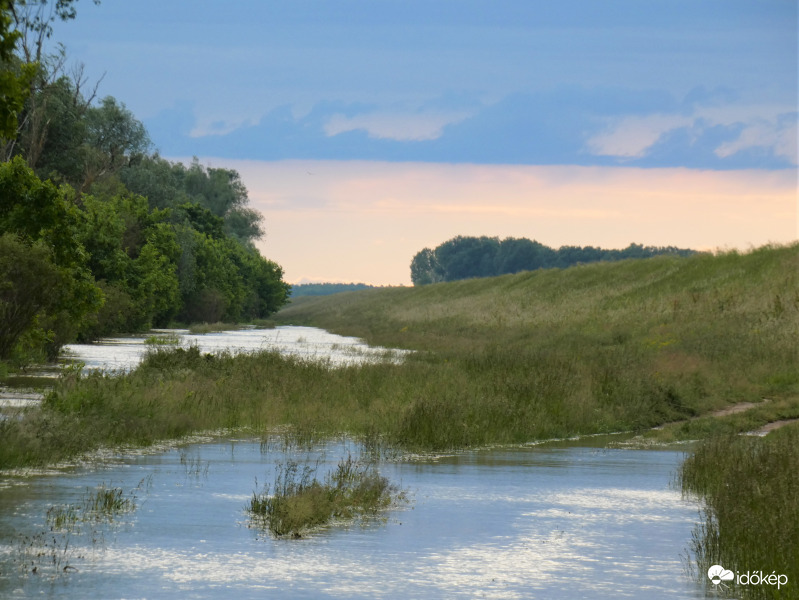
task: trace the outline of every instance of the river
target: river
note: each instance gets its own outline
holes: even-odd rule
[[[326,472],[349,453],[357,456],[362,449],[350,439],[333,440],[310,448],[285,447],[279,438],[261,439],[206,438],[131,453],[99,455],[92,462],[31,473],[0,475],[0,597],[91,598],[543,598],[705,598],[705,589],[685,573],[684,558],[699,511],[698,502],[683,497],[669,485],[683,455],[677,451],[607,448],[596,439],[470,451],[438,456],[410,456],[380,460],[379,471],[406,492],[407,499],[375,519],[333,525],[301,539],[275,539],[249,521],[245,507],[256,488],[274,480],[276,465],[292,459]],[[99,486],[119,488],[132,503],[129,510],[109,521],[86,519],[52,531],[47,509],[80,505]],[[283,329],[282,337],[308,346],[319,332]],[[325,338],[329,350],[345,349],[350,344]],[[252,333],[226,333],[240,341]],[[359,346],[358,355],[371,354]]]

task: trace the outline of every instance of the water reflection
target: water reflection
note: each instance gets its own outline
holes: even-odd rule
[[[0,532],[4,541],[0,597],[46,594],[50,598],[96,597],[295,598],[640,598],[701,598],[705,592],[684,575],[681,559],[697,515],[697,507],[667,485],[682,455],[669,451],[601,450],[590,448],[530,448],[462,453],[432,462],[381,462],[380,472],[410,492],[411,503],[387,514],[384,520],[332,527],[302,540],[276,540],[249,525],[244,506],[257,485],[273,480],[275,465],[287,456],[274,445],[266,453],[259,441],[239,440],[200,444],[159,453],[117,459],[53,476],[6,478],[0,488]],[[107,532],[102,552],[76,540],[75,571],[52,578],[26,576],[10,570],[14,536],[41,528],[48,505],[71,502],[82,490],[107,481],[129,490],[151,475],[153,485],[135,512]],[[358,449],[346,440],[289,456],[319,464],[319,470],[332,469],[341,457]]]
[[[195,345],[204,353],[228,351],[234,354],[270,350],[311,360],[328,361],[334,366],[397,358],[402,356],[406,351],[372,347],[357,338],[340,336],[315,327],[291,326],[283,326],[272,329],[249,329],[203,334],[192,334],[187,330],[155,330],[153,335],[165,338],[177,338],[181,346]],[[126,371],[135,367],[140,361],[147,349],[146,338],[141,336],[102,339],[96,344],[71,344],[64,347],[64,356],[70,361],[83,362],[86,370]]]
[[[176,340],[183,348],[194,344],[204,353],[227,351],[235,354],[271,350],[309,360],[325,361],[333,367],[387,360],[398,361],[408,351],[371,347],[358,338],[341,336],[314,327],[282,326],[271,329],[248,329],[196,335],[186,330],[155,330],[147,336],[128,336],[103,339],[94,344],[69,344],[64,347],[62,364],[81,363],[86,371],[124,372],[133,369],[141,360],[147,350],[146,338],[152,336]],[[0,387],[0,419],[20,409],[34,405],[41,399],[42,393],[60,373],[60,365],[45,365],[30,369],[26,375],[6,379]]]

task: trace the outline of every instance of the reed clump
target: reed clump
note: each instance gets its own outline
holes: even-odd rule
[[[726,436],[709,438],[699,445],[683,464],[677,478],[684,493],[697,495],[704,500],[705,516],[694,532],[692,547],[700,578],[704,578],[709,567],[718,564],[737,573],[757,571],[769,575],[773,573],[787,576],[788,585],[778,590],[772,585],[731,585],[729,591],[738,597],[751,598],[799,598],[799,425],[792,425],[773,432],[766,437]]]
[[[107,486],[103,483],[94,490],[88,489],[79,503],[53,506],[48,509],[46,518],[50,531],[64,531],[71,532],[78,524],[92,521],[99,522],[111,522],[123,515],[136,510],[136,493],[142,486],[144,479],[137,488],[129,493],[125,493],[122,488]]]
[[[278,465],[274,484],[254,493],[247,509],[258,525],[263,525],[276,537],[300,538],[310,530],[328,524],[335,519],[350,520],[358,516],[373,515],[388,507],[401,496],[397,488],[389,483],[388,479],[379,474],[374,464],[362,463],[349,457],[338,463],[337,468],[320,482],[316,476],[316,468],[291,461]]]
[[[217,323],[196,323],[189,326],[190,333],[195,334],[203,334],[227,331],[233,331],[248,327],[246,325],[235,323],[215,322]]]
[[[145,337],[144,344],[151,347],[154,346],[175,346],[180,345],[180,337],[174,334],[155,334]]]
[[[233,322],[195,323],[188,325],[189,332],[193,334],[203,334],[230,331],[234,331],[253,328],[264,329],[269,329],[274,328],[275,324],[272,319],[254,319],[246,323]]]

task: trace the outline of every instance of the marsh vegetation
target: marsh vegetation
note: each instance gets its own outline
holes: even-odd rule
[[[56,578],[78,570],[73,563],[85,559],[87,554],[101,554],[105,548],[106,535],[128,514],[136,510],[138,500],[142,494],[148,493],[152,478],[148,477],[141,480],[135,488],[127,492],[121,488],[103,483],[94,488],[87,488],[78,502],[52,505],[45,511],[45,529],[17,536],[13,561],[22,574]]]
[[[762,571],[767,576],[773,572],[787,577],[790,586],[778,590],[768,584],[731,589],[731,593],[749,598],[799,598],[799,494],[799,425],[780,429],[763,438],[747,436],[723,436],[713,437],[702,442],[684,462],[679,472],[679,482],[684,492],[698,495],[704,502],[704,517],[695,530],[691,546],[701,579],[711,565],[720,564],[734,572]]]
[[[388,347],[414,350],[400,360],[342,366],[266,351],[249,355],[207,354],[196,349],[154,346],[137,370],[120,376],[74,372],[61,379],[39,409],[0,423],[0,466],[44,464],[105,446],[145,444],[198,431],[237,428],[257,433],[279,430],[313,440],[345,433],[376,448],[430,451],[500,444],[523,444],[534,440],[619,431],[639,432],[639,444],[715,438],[719,454],[740,434],[776,421],[799,417],[799,245],[795,245],[690,257],[666,256],[408,288],[384,288],[318,298],[302,298],[274,316],[277,323],[312,325]],[[773,477],[795,484],[799,467],[794,453],[773,454]],[[797,501],[781,487],[773,489],[779,511],[788,515]],[[716,417],[719,410],[748,401],[751,410]],[[722,516],[717,516],[723,561],[727,546]],[[779,525],[763,517],[763,539],[772,539],[769,528]],[[752,450],[753,469],[771,454]],[[756,448],[773,444],[769,438],[740,442]],[[750,509],[765,514],[772,509],[753,503]],[[701,492],[712,507],[714,491]],[[699,490],[686,477],[686,490]],[[731,545],[748,543],[732,535]]]
[[[415,350],[400,361],[332,367],[322,362],[264,351],[248,355],[206,354],[195,348],[152,347],[138,369],[121,377],[74,371],[59,380],[40,409],[1,423],[0,467],[45,463],[103,446],[146,444],[200,430],[245,427],[257,432],[283,426],[324,436],[343,432],[411,450],[457,448],[618,431],[646,431],[653,426],[675,423],[647,436],[670,441],[745,431],[775,420],[799,417],[799,356],[796,341],[799,330],[799,246],[761,248],[751,253],[650,258],[410,288],[386,288],[305,300],[278,313],[277,322],[314,325],[381,345]],[[744,413],[704,420],[700,417],[743,400],[758,403],[764,398],[772,400]]]
[[[248,508],[256,526],[266,527],[274,536],[299,538],[309,530],[326,525],[335,519],[346,520],[376,514],[402,498],[401,492],[379,473],[375,464],[356,460],[351,455],[339,462],[335,470],[325,476],[321,482],[317,477],[317,467],[290,460],[277,466],[274,483],[254,492]]]

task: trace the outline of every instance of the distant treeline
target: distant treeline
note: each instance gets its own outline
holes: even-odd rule
[[[552,268],[566,268],[578,264],[602,261],[614,261],[637,258],[647,258],[664,254],[686,256],[694,254],[694,250],[677,248],[672,246],[664,247],[645,246],[632,243],[625,249],[606,249],[590,246],[562,246],[556,250],[536,241],[523,238],[474,237],[458,236],[445,242],[433,249],[425,248],[414,256],[411,263],[411,278],[414,285],[420,285],[471,278],[495,276],[529,270]]]
[[[291,289],[291,297],[312,296],[321,296],[344,292],[375,288],[371,285],[362,283],[311,283],[309,284],[301,284],[293,285]]]

